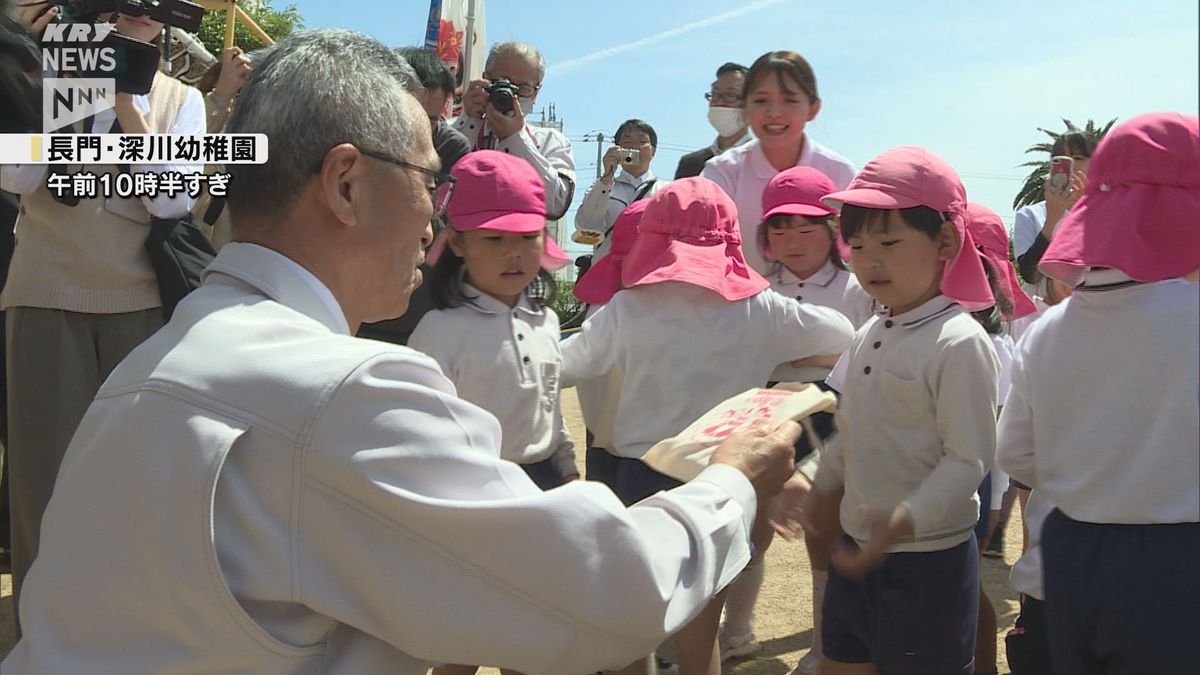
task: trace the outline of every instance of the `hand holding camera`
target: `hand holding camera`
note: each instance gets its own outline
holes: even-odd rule
[[[613,177],[618,166],[625,167],[632,167],[638,165],[641,160],[641,155],[640,150],[613,146],[605,154],[602,160],[602,164],[604,172],[602,179],[611,184]]]
[[[507,80],[501,79],[494,82],[484,79],[471,80],[463,97],[463,114],[469,117],[486,119],[491,132],[504,140],[525,127],[525,114],[518,102],[517,87]]]

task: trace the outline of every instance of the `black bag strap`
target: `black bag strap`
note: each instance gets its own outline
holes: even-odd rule
[[[656,177],[645,183],[637,189],[632,200],[626,206],[645,198],[654,185],[657,181]],[[606,239],[611,233],[615,224],[615,219],[614,224],[609,226],[602,236]]]

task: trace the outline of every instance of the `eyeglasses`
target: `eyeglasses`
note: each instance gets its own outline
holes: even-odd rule
[[[704,95],[705,100],[712,102],[734,104],[738,104],[742,103],[744,99],[742,95],[734,93],[727,93],[709,92]]]
[[[438,218],[445,214],[456,184],[457,178],[447,173],[434,170],[397,159],[386,154],[374,151],[358,148],[361,154],[370,157],[421,173],[433,179],[434,185],[429,189],[433,202],[434,208],[433,219]]]
[[[515,81],[508,78],[500,77],[494,77],[486,72],[482,74],[483,78],[493,83],[500,79],[506,79],[517,88],[518,95],[522,97],[532,98],[541,90],[542,83],[524,83]]]

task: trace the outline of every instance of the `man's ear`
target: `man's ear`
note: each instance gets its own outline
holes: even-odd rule
[[[447,231],[447,245],[452,253],[459,257],[464,257],[464,234],[450,227]]]
[[[334,217],[345,226],[354,226],[357,222],[354,203],[363,188],[362,175],[364,164],[361,154],[353,144],[344,143],[330,149],[325,155],[317,178],[319,196]]]
[[[942,223],[941,229],[938,239],[938,260],[945,261],[952,259],[957,253],[960,247],[960,239],[958,230],[953,221],[947,220]]]

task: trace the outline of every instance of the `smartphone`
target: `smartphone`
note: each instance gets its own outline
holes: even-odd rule
[[[1065,195],[1069,192],[1073,173],[1073,167],[1074,159],[1068,156],[1054,156],[1051,161],[1048,179],[1049,189],[1058,194]]]

